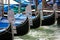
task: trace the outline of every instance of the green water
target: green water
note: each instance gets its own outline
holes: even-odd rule
[[[60,40],[60,29],[55,23],[54,25],[48,26],[42,26],[36,29],[31,29],[28,34],[27,34],[23,36],[16,36],[14,40]]]

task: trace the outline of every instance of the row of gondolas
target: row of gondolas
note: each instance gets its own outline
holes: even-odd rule
[[[30,11],[31,9],[30,9],[31,7],[30,7],[30,4],[26,6],[26,8],[21,8],[24,9],[24,10],[21,11],[25,11],[25,12],[19,13],[19,11],[18,11],[18,6],[15,5],[9,5],[7,6],[7,5],[4,5],[4,14],[8,14],[7,16],[5,15],[0,16],[1,19],[0,19],[0,40],[13,40],[13,36],[22,36],[28,33],[30,29],[35,29],[41,26],[50,26],[50,25],[53,25],[55,23],[55,14],[56,12],[53,10],[53,12],[51,12],[49,10],[47,10],[48,12],[46,12],[46,9],[45,12],[43,11],[43,12],[40,12],[42,10],[42,4],[41,3],[39,4],[37,9],[40,9],[37,11],[34,10],[34,11],[33,10],[31,11],[32,15],[29,16],[28,14],[29,14],[29,12],[26,12],[26,11]],[[32,20],[32,25],[29,25],[29,17],[33,18],[31,19]],[[60,25],[60,21],[59,21],[60,20],[60,17],[59,16],[57,20],[58,22],[57,23],[58,25]],[[12,23],[8,19],[10,19],[11,20],[13,17],[15,20],[14,22],[12,21]],[[0,10],[0,14],[3,14],[3,12]],[[13,32],[12,30],[16,31],[16,33]],[[50,13],[48,15],[44,13]],[[0,8],[1,10],[3,7]],[[13,12],[15,15],[13,15]],[[43,16],[40,15],[43,14]],[[13,29],[13,28],[16,28],[16,29]],[[43,18],[43,20],[41,20]],[[41,23],[41,21],[43,22]],[[42,24],[40,25],[40,23]],[[11,11],[14,11],[14,12]],[[18,14],[17,11],[18,11]],[[14,23],[14,26],[13,23]],[[10,9],[8,10],[8,9]],[[27,9],[25,10],[25,9]],[[9,14],[11,14],[9,15]],[[12,16],[10,17],[10,16]],[[41,18],[41,17],[43,17]],[[56,6],[56,5],[55,6]],[[9,18],[10,17],[10,18]],[[12,17],[12,18],[11,17]],[[11,18],[11,19],[10,18]]]

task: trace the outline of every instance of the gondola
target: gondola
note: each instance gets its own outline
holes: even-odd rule
[[[47,25],[45,26],[50,25],[51,25],[55,23],[55,14],[56,13],[52,12],[51,13],[46,16],[47,15],[44,16],[44,20],[42,21],[42,25]],[[53,2],[54,4],[53,0],[48,0],[50,1],[46,1],[46,6],[49,10],[50,9],[52,8],[53,10]],[[46,13],[42,13],[44,14]],[[47,5],[48,5],[48,6],[47,7]],[[49,13],[49,12],[48,11],[48,13]]]
[[[26,17],[26,15],[23,14],[16,14],[16,15],[14,15],[15,16],[15,26],[16,26],[16,31],[18,32],[14,34],[15,36],[22,36],[28,33],[29,30],[28,18]],[[19,15],[19,16],[18,15]],[[17,16],[18,16],[18,17]]]
[[[45,15],[43,16],[44,20],[42,20],[42,25],[40,26],[46,26],[53,25],[55,22],[55,13],[49,15]],[[40,25],[40,15],[39,13],[36,17],[33,13],[33,17],[32,15],[33,19],[33,26],[31,26],[32,30],[34,28],[38,28]]]
[[[22,36],[24,35],[27,34],[30,28],[29,27],[28,19],[26,15],[23,14],[23,15],[19,13],[20,14],[16,13],[14,16],[15,17],[15,22],[14,24],[16,28],[16,33],[14,33],[15,36]],[[11,8],[12,11],[12,8],[14,8],[15,5],[14,4],[13,5],[10,5],[10,7],[9,8]],[[5,13],[7,13],[8,10],[5,10]],[[11,7],[13,7],[11,8]],[[18,16],[18,15],[20,15]],[[15,11],[15,10],[14,10]],[[14,29],[15,30],[15,29]]]
[[[51,14],[46,16],[42,16],[44,17],[44,20],[42,20],[42,26],[46,25],[45,26],[53,25],[55,22],[55,13],[53,13]]]
[[[55,13],[48,15],[43,15],[44,20],[42,20],[42,22],[41,26],[46,26],[53,25],[55,22]],[[33,14],[35,17],[34,19],[33,17],[33,26],[30,27],[33,28],[38,28],[40,25],[40,14],[38,12],[38,16],[36,16]],[[37,14],[37,13],[36,12],[36,14]]]
[[[0,40],[13,40],[12,33],[11,25],[10,24],[7,20],[3,20],[3,17],[0,22]],[[4,19],[5,19],[5,18],[4,17]]]
[[[21,13],[17,15],[20,15],[16,18],[14,19],[16,20],[15,23],[17,32],[18,33],[13,35],[17,36],[22,36],[28,33],[29,32],[29,28],[28,17],[24,14]],[[18,24],[18,25],[17,26],[17,24]]]
[[[15,20],[16,31],[17,29],[17,34],[13,34],[16,36],[22,36],[28,33],[29,32],[29,28],[28,17],[27,19],[26,15],[23,15],[17,18],[15,18],[16,22]]]
[[[0,0],[0,40],[13,40],[13,36],[11,26],[8,20],[9,19],[3,20],[6,18],[4,17],[3,16],[3,10],[2,12],[3,8],[3,5],[2,7],[3,3],[3,0]]]

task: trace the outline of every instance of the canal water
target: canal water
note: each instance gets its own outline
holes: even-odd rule
[[[23,36],[16,36],[15,35],[14,40],[60,40],[60,27],[58,26],[57,25],[56,23],[50,26],[40,26],[39,28],[35,29],[31,29],[28,34],[27,34]]]

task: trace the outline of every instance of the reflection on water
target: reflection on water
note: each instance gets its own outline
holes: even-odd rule
[[[59,40],[60,38],[60,29],[55,23],[54,25],[48,26],[42,26],[39,28],[30,30],[29,33],[23,36],[16,36],[14,40]]]

